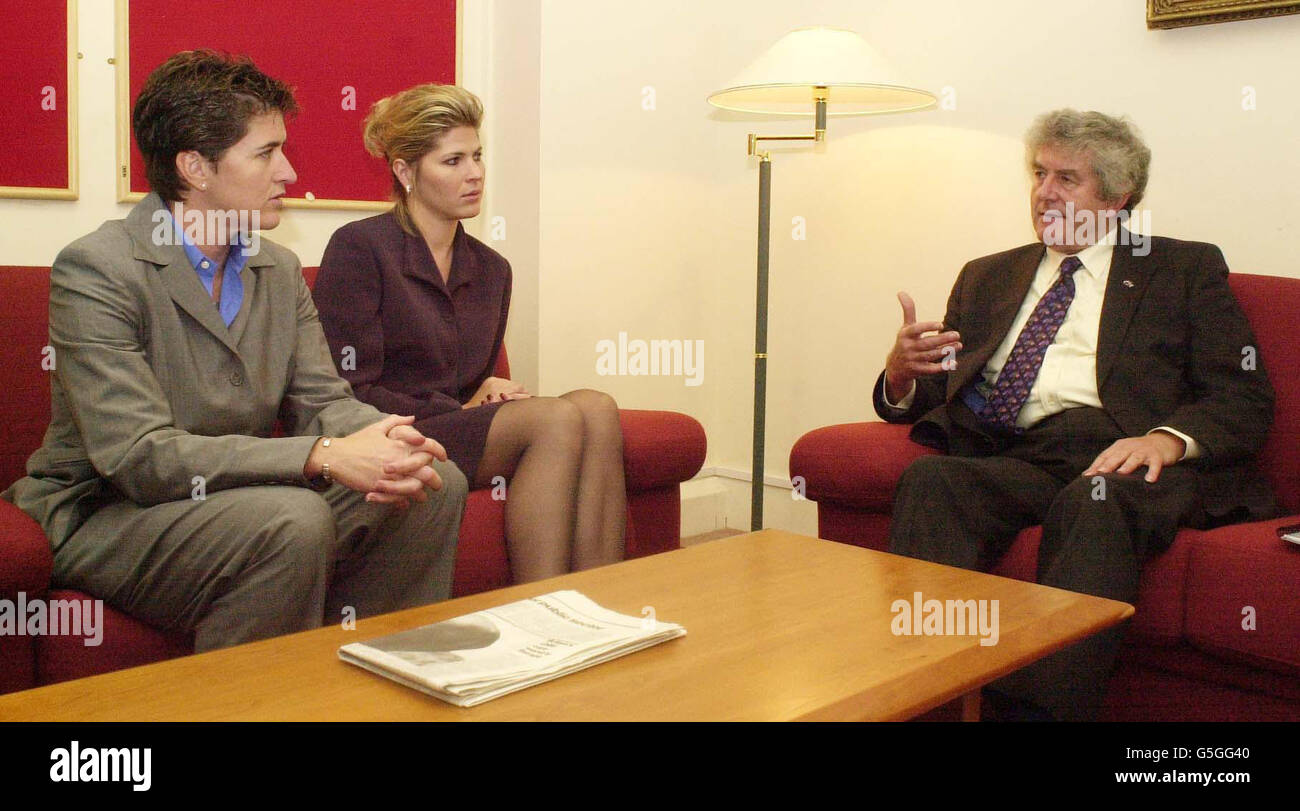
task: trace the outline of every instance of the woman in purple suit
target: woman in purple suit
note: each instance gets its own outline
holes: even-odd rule
[[[415,87],[375,103],[365,123],[365,147],[391,167],[395,205],[390,212],[346,225],[331,236],[313,294],[334,358],[358,398],[390,413],[415,414],[418,431],[437,439],[476,489],[509,479],[505,509],[507,545],[514,581],[525,582],[623,559],[626,508],[621,433],[616,402],[606,394],[584,389],[555,397],[532,397],[520,383],[491,376],[505,332],[511,291],[511,268],[503,256],[465,232],[459,221],[479,214],[484,187],[484,168],[478,134],[483,112],[480,99],[459,87],[429,84]]]

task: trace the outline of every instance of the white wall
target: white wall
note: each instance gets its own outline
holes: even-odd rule
[[[507,341],[513,379],[523,382],[530,391],[538,391],[538,267],[540,183],[540,5],[538,0],[493,0],[465,3],[467,19],[476,7],[487,6],[488,18],[482,28],[489,41],[485,60],[491,72],[481,84],[486,108],[483,132],[488,185],[484,213],[477,219],[482,233],[477,234],[510,260],[513,272],[513,289]],[[466,19],[466,29],[476,30]]]

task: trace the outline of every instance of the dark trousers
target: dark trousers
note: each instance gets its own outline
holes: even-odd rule
[[[1043,530],[1036,578],[1041,584],[1127,602],[1136,598],[1142,562],[1169,546],[1178,527],[1203,522],[1195,471],[1181,464],[1164,469],[1155,483],[1145,482],[1146,467],[1128,475],[1112,474],[1085,478],[1080,475],[1102,450],[1125,435],[1103,410],[1077,407],[1045,419],[1015,438],[960,437],[951,445],[980,455],[925,456],[909,466],[897,484],[889,549],[897,554],[970,569],[988,569],[1007,551],[1020,529],[1041,523]],[[1059,719],[1083,720],[1095,717],[1125,628],[1125,624],[1090,637],[994,683],[992,688],[1037,705]],[[959,419],[948,430],[970,432]]]

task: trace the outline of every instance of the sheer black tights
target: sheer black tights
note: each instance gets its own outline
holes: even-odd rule
[[[621,429],[616,402],[605,393],[579,389],[556,398],[536,397],[508,402],[498,409],[489,430],[485,450],[476,473],[475,488],[492,487],[497,476],[506,478],[505,523],[507,546],[514,582],[522,583],[619,561],[623,558],[626,512]]]

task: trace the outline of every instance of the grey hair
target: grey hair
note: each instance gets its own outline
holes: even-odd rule
[[[1059,146],[1073,152],[1086,154],[1100,185],[1099,194],[1106,200],[1114,200],[1126,194],[1130,195],[1123,209],[1130,211],[1142,200],[1148,180],[1151,153],[1134,126],[1126,118],[1117,118],[1094,111],[1082,112],[1068,108],[1047,112],[1037,117],[1025,135],[1026,161],[1031,170],[1038,150],[1045,145]]]

